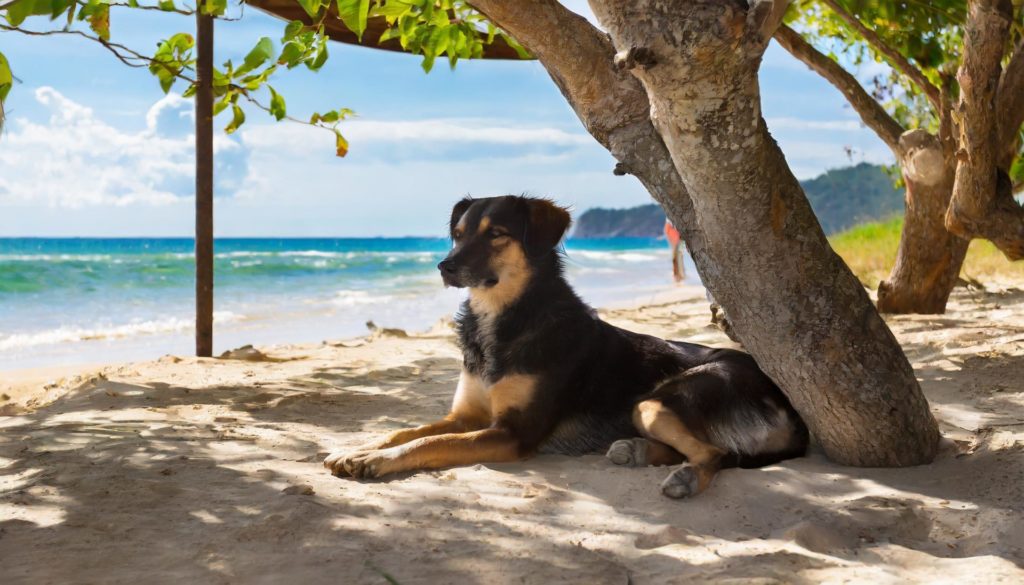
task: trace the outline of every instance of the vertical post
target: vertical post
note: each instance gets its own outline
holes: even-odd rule
[[[196,179],[195,236],[196,286],[196,356],[211,357],[213,349],[213,283],[214,278],[213,221],[213,51],[214,16],[203,14],[198,8],[196,13],[197,23],[197,91],[195,95]]]

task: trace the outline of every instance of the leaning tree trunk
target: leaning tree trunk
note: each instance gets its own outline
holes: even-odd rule
[[[637,177],[678,228],[694,260],[699,274],[703,275],[709,262],[704,252],[702,231],[696,221],[690,196],[674,167],[666,147],[650,119],[646,92],[634,76],[614,63],[614,48],[607,36],[581,16],[567,9],[556,0],[470,0],[471,5],[508,33],[539,59],[589,132],[618,162],[614,172],[618,175],[631,174]]]
[[[1018,112],[1004,110],[1013,99],[1006,95],[1014,93],[1000,83],[1012,78],[1013,68],[1005,79],[1001,77],[1001,63],[1009,35],[1014,10],[1010,0],[970,0],[963,58],[956,77],[960,85],[960,151],[952,199],[945,219],[948,230],[964,238],[984,238],[990,240],[1011,260],[1024,259],[1024,208],[1014,199],[1007,169],[1012,156],[1007,156],[1007,144],[1000,144],[1000,137],[1012,137],[1022,123]],[[1015,59],[1010,66],[1022,67],[1020,61]],[[1015,107],[1024,107],[1018,96]]]
[[[853,274],[830,248],[804,194],[762,119],[757,73],[763,52],[788,3],[780,0],[742,3],[726,0],[684,2],[593,0],[589,3],[611,35],[626,66],[632,64],[650,99],[651,117],[690,193],[710,263],[704,275],[706,285],[729,313],[737,333],[762,368],[782,387],[829,455],[841,463],[868,466],[914,465],[931,461],[937,449],[938,429],[906,357]]]
[[[878,285],[878,310],[884,313],[909,313],[944,314],[949,295],[957,281],[969,242],[948,232],[945,227],[944,220],[952,192],[956,160],[948,160],[937,137],[924,130],[918,129],[904,134],[900,139],[901,165],[906,186],[906,203],[903,227],[895,265],[888,279]]]

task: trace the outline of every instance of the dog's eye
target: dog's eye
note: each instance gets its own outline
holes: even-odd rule
[[[463,233],[461,230],[454,230],[452,234],[453,238],[457,240],[462,238]]]
[[[497,238],[502,237],[508,235],[505,231],[500,228],[492,228],[489,233],[492,238]]]

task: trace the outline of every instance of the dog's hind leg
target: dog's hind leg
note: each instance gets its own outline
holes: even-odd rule
[[[685,459],[682,454],[664,443],[644,438],[632,438],[615,441],[610,447],[606,455],[608,459],[617,465],[634,467],[645,466],[655,466],[672,465],[682,463]]]
[[[647,437],[670,447],[683,456],[687,461],[668,475],[662,484],[662,493],[669,497],[682,498],[698,494],[706,489],[721,466],[721,459],[726,452],[700,439],[684,425],[678,416],[658,399],[649,399],[638,403],[634,409],[634,422],[639,430]]]

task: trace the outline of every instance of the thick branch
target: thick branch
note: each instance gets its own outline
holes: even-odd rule
[[[999,166],[1005,168],[1009,167],[1016,155],[1018,147],[1018,132],[1024,121],[1024,38],[1017,45],[1010,60],[1002,74],[996,101],[1000,124],[999,129],[999,148],[1003,149]]]
[[[873,130],[899,158],[900,154],[899,137],[905,131],[862,86],[857,79],[832,59],[820,52],[788,26],[781,25],[773,37],[783,48],[829,82],[841,92],[860,117],[864,124]]]
[[[924,74],[899,52],[891,47],[876,33],[860,22],[858,18],[850,13],[834,0],[821,0],[824,4],[828,5],[839,17],[860,34],[862,38],[902,73],[906,76],[922,91],[934,108],[938,111],[941,106],[939,89],[930,82]]]
[[[959,162],[957,167],[953,195],[945,220],[946,228],[965,239],[978,238],[990,239],[1011,260],[1024,259],[1024,209],[1012,198],[1012,187],[1005,168],[1000,165],[1002,146],[998,141],[999,115],[996,109],[996,95],[1000,77],[1000,65],[1009,34],[1012,12],[1011,0],[970,0],[963,57],[957,76],[961,89],[959,111],[961,117]]]
[[[539,59],[589,132],[618,160],[617,173],[635,175],[678,227],[702,275],[707,269],[707,260],[704,253],[703,234],[696,221],[690,196],[673,164],[667,148],[650,120],[650,105],[646,92],[640,83],[628,70],[615,66],[615,50],[608,37],[582,17],[570,11],[555,0],[470,0],[471,5],[508,33]]]

